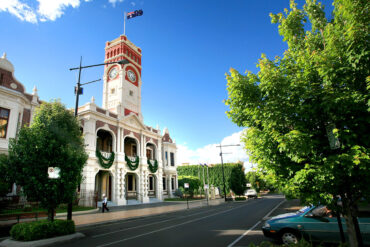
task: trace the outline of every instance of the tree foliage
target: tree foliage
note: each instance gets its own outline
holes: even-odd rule
[[[72,201],[74,195],[77,187],[81,181],[83,167],[87,159],[87,155],[84,149],[84,143],[80,131],[79,124],[71,111],[68,110],[58,101],[50,103],[43,103],[36,112],[32,123],[29,127],[25,127],[21,129],[17,138],[10,141],[9,148],[9,166],[15,179],[17,184],[22,186],[22,188],[29,201],[40,201],[42,207],[48,208],[49,214],[49,219],[53,221],[53,213],[55,208],[61,203],[67,203]],[[60,179],[48,179],[48,167],[60,167]]]
[[[230,177],[230,186],[232,191],[237,195],[243,195],[245,190],[246,190],[246,178],[244,173],[244,169],[242,164],[238,164],[232,169]]]
[[[203,182],[203,168],[204,170],[204,181],[210,185],[214,185],[214,186],[219,188],[219,192],[223,195],[223,188],[224,186],[223,181],[222,168],[221,164],[216,164],[208,167],[208,172],[209,182],[207,180],[207,168],[200,165],[181,166],[177,168],[178,175],[181,176],[183,175],[188,176],[193,176],[198,177],[201,182]],[[224,166],[226,194],[230,191],[231,187],[231,175],[233,168],[240,163],[225,163]],[[202,191],[204,186],[201,186]]]
[[[370,118],[370,83],[369,32],[370,22],[369,8],[370,2],[366,0],[334,0],[334,9],[331,20],[326,19],[324,7],[314,0],[307,0],[302,10],[291,0],[290,9],[278,14],[271,14],[272,23],[278,24],[280,34],[288,46],[282,57],[277,56],[272,61],[263,54],[257,66],[260,71],[256,74],[249,72],[244,76],[232,68],[227,76],[228,84],[228,98],[225,103],[231,108],[226,115],[240,126],[247,127],[243,140],[252,160],[274,177],[277,184],[289,195],[296,196],[308,203],[326,203],[334,207],[337,201],[332,199],[340,196],[343,203],[343,207],[352,246],[356,245],[354,230],[357,203],[360,198],[370,199],[370,186],[366,183],[370,178],[369,152],[370,136],[369,126]]]
[[[9,172],[8,165],[8,159],[6,155],[4,154],[0,154],[0,173],[2,178],[0,181],[0,197],[4,196],[10,192],[8,191],[10,191],[14,181],[13,180]]]
[[[179,176],[178,181],[179,188],[180,187],[185,188],[184,185],[186,183],[190,184],[189,185],[189,188],[184,190],[185,193],[189,193],[192,198],[195,193],[201,186],[201,182],[198,177],[192,176]]]

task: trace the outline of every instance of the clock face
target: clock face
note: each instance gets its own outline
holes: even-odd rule
[[[109,77],[110,79],[114,79],[117,75],[118,73],[117,68],[112,68],[114,69],[111,69],[109,73]]]
[[[128,70],[127,73],[128,77],[131,82],[136,82],[136,76],[134,72],[130,70]]]

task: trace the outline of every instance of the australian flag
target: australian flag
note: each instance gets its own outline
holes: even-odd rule
[[[139,16],[143,15],[143,11],[141,10],[137,10],[127,13],[127,19],[129,19]]]

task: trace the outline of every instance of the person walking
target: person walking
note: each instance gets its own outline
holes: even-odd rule
[[[105,210],[109,212],[109,208],[107,206],[107,202],[108,204],[107,198],[105,194],[103,194],[102,208],[102,212],[103,214]]]

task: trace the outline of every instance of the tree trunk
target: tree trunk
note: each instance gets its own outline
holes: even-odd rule
[[[362,239],[357,218],[357,207],[353,204],[349,198],[343,198],[342,196],[343,209],[344,217],[346,221],[346,223],[347,231],[349,239],[349,243],[351,247],[362,247],[363,245]]]
[[[50,221],[54,221],[54,215],[55,209],[53,208],[48,208],[48,220]]]

